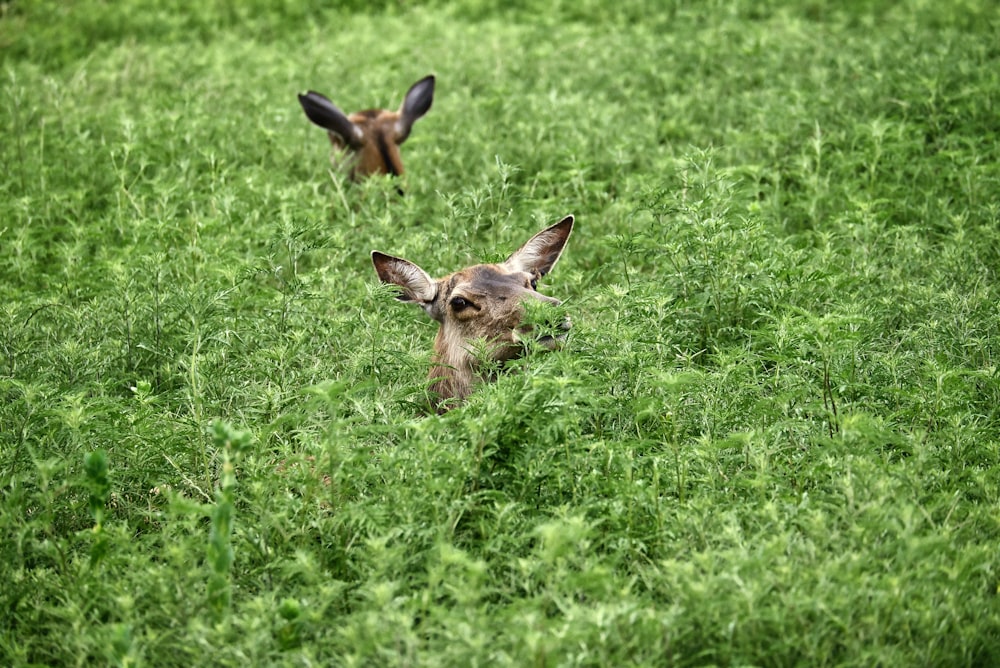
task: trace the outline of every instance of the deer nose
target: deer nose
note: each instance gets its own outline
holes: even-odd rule
[[[545,318],[545,322],[549,327],[557,329],[564,332],[569,330],[572,326],[569,316],[563,313],[561,320],[558,320],[558,315],[553,314],[553,316]],[[563,302],[559,299],[536,293],[532,296],[547,305],[556,307],[561,306]]]
[[[568,314],[564,313],[554,313],[544,319],[544,327],[559,339],[563,339],[572,327],[572,322]],[[554,306],[561,305],[562,301],[554,300]]]

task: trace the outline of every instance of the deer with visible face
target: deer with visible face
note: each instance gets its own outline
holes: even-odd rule
[[[469,396],[476,383],[486,379],[483,361],[500,363],[522,356],[531,346],[525,342],[532,338],[545,349],[554,350],[560,346],[571,325],[566,317],[555,325],[556,335],[533,333],[533,326],[524,322],[526,305],[532,302],[555,306],[562,302],[537,292],[537,282],[555,266],[572,231],[574,216],[568,216],[560,222],[536,234],[500,264],[479,264],[465,268],[436,280],[411,261],[372,251],[372,260],[381,282],[402,288],[398,300],[417,304],[440,325],[434,344],[434,365],[430,373],[431,389],[439,399],[439,413]]]
[[[413,124],[430,109],[433,101],[435,76],[427,76],[413,85],[406,94],[399,111],[371,109],[346,115],[327,98],[313,91],[297,96],[308,119],[327,131],[333,148],[332,161],[338,166],[343,165],[348,168],[351,179],[356,181],[373,174],[401,175],[404,171],[399,149],[400,145],[408,138]]]

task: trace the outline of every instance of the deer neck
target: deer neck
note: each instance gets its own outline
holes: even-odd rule
[[[451,399],[462,401],[470,394],[477,380],[471,357],[463,340],[446,335],[446,328],[442,326],[438,331],[434,345],[434,353],[429,378],[433,381],[430,388],[439,398],[441,402]]]

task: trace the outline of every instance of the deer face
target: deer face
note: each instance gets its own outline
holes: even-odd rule
[[[327,98],[313,91],[298,95],[299,101],[307,117],[315,124],[327,130],[333,149],[333,160],[338,166],[342,164],[346,167],[353,181],[374,174],[386,174],[397,176],[404,173],[399,147],[409,136],[413,123],[425,114],[432,106],[435,81],[434,76],[428,76],[414,84],[407,93],[398,112],[375,108],[346,115]]]
[[[521,270],[505,265],[476,265],[451,274],[446,280],[439,281],[439,294],[432,304],[430,315],[441,323],[439,346],[443,362],[453,365],[467,364],[476,370],[479,360],[474,354],[470,360],[469,343],[482,342],[483,351],[494,361],[502,362],[520,356],[525,350],[524,341],[532,336],[534,325],[523,323],[527,303],[532,301],[556,306],[562,303],[558,300],[538,293],[536,288],[540,273]],[[541,337],[538,341],[549,347],[556,347],[559,338],[549,334]],[[565,320],[556,325],[564,334],[569,328],[569,323]]]
[[[450,399],[462,400],[470,393],[475,383],[484,379],[482,361],[504,362],[524,354],[531,346],[530,339],[547,349],[557,349],[570,327],[568,319],[560,319],[544,332],[536,332],[534,325],[525,320],[525,312],[539,306],[558,306],[561,301],[537,292],[537,284],[556,264],[572,230],[574,218],[570,215],[560,222],[538,233],[502,263],[473,265],[436,280],[414,263],[374,251],[371,257],[381,281],[403,288],[398,299],[419,304],[430,317],[441,324],[434,345],[435,367],[431,370],[432,388],[443,401]]]

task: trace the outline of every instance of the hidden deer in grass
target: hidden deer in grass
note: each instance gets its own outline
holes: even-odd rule
[[[399,110],[372,109],[346,114],[324,96],[313,91],[298,95],[299,102],[310,121],[327,131],[332,145],[332,159],[335,165],[346,168],[352,180],[357,181],[374,174],[402,175],[404,171],[399,148],[408,137],[414,123],[430,109],[433,101],[435,79],[432,74],[415,83],[406,94]]]
[[[555,266],[571,234],[574,218],[571,214],[554,225],[537,233],[502,263],[470,266],[435,280],[413,262],[376,251],[371,254],[375,269],[382,282],[402,288],[398,300],[415,303],[440,324],[434,344],[433,366],[430,372],[431,390],[436,396],[438,412],[444,412],[467,397],[477,383],[488,379],[496,365],[521,356],[533,348],[552,350],[559,348],[571,326],[567,317],[559,318],[547,333],[524,321],[529,304],[559,306],[561,301],[537,292],[537,282]]]

